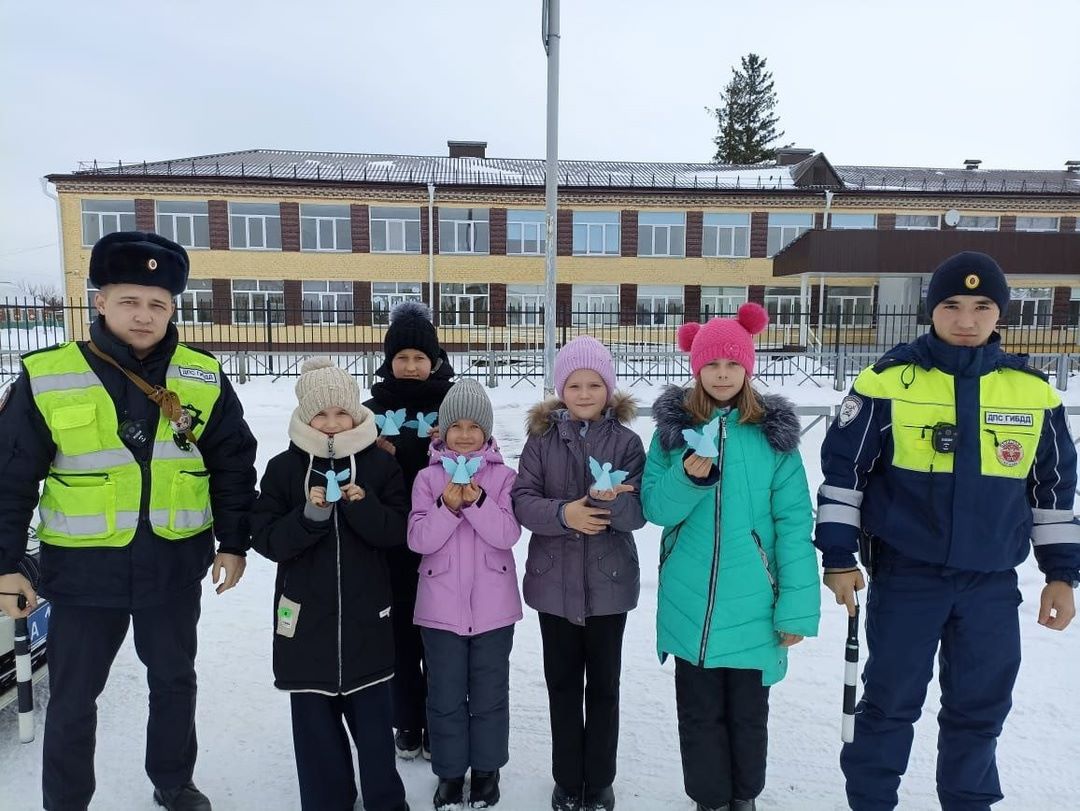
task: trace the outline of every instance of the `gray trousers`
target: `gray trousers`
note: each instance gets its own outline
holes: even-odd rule
[[[512,647],[514,626],[510,625],[472,637],[463,637],[452,632],[427,628],[421,628],[428,667],[427,715],[433,773],[442,778],[463,777],[470,767],[480,771],[494,771],[508,763],[509,715],[509,658]]]

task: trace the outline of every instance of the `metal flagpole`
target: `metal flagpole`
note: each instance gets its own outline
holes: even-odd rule
[[[544,389],[547,396],[554,395],[554,363],[556,351],[556,276],[557,224],[558,168],[558,96],[560,35],[559,18],[559,0],[543,0],[543,39],[547,57],[547,88],[546,214],[545,218],[546,234],[544,336]]]

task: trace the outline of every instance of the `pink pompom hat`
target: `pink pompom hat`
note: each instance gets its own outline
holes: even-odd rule
[[[757,303],[749,302],[741,305],[735,318],[714,318],[703,324],[692,322],[683,324],[677,332],[679,350],[690,353],[692,372],[696,377],[704,366],[718,359],[728,359],[739,363],[746,371],[747,375],[753,375],[755,356],[753,336],[763,331],[769,322],[767,311]]]

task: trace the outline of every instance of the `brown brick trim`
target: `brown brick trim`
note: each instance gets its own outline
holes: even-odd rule
[[[428,228],[428,210],[427,206],[420,206],[420,227],[421,253],[427,254],[429,250],[428,239],[429,239]],[[432,218],[434,253],[439,254],[439,207],[435,205],[432,209]],[[436,308],[432,307],[434,313]]]
[[[699,210],[687,211],[686,216],[686,257],[691,258],[702,257],[703,231],[703,212]],[[700,286],[698,289],[700,298]]]
[[[230,246],[229,229],[228,202],[224,200],[208,200],[209,237],[211,250],[228,250]]]
[[[352,252],[370,253],[370,230],[369,207],[365,204],[350,204],[350,217],[352,248]],[[369,296],[370,294],[370,283],[369,285]]]
[[[302,309],[303,305],[302,286],[300,280],[284,280],[283,284],[285,315],[285,322],[287,326],[300,326],[304,324]]]
[[[281,239],[281,251],[296,252],[301,249],[300,234],[299,204],[294,202],[287,202],[283,201],[279,203]]]
[[[214,325],[230,325],[232,321],[232,296],[231,281],[227,279],[212,278],[211,283],[212,305],[212,320]]]
[[[569,256],[573,255],[573,210],[560,207],[557,212],[557,256]]]
[[[506,255],[507,245],[507,208],[490,208],[489,213],[489,255]],[[492,326],[501,326],[493,322]]]
[[[638,255],[638,210],[621,210],[620,215],[621,257],[632,257]]]
[[[491,283],[489,286],[489,324],[493,327],[502,327],[506,326],[507,314],[507,285],[504,283]]]
[[[619,321],[620,325],[625,326],[633,326],[636,322],[636,311],[638,295],[638,284],[620,284],[619,291],[620,314]]]
[[[688,322],[695,322],[700,320],[701,316],[701,285],[686,285],[684,288],[684,320]]]
[[[896,226],[896,214],[891,212],[879,212],[876,216],[876,228],[879,230],[895,230]]]
[[[155,213],[155,202],[151,199],[137,199],[134,200],[135,212],[136,229],[145,232],[152,232],[156,231]]]
[[[768,228],[768,212],[752,212],[751,217],[750,240],[750,257],[755,258],[765,258],[767,254]]]

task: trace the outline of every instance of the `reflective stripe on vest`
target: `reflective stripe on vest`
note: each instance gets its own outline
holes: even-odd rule
[[[138,463],[119,437],[117,411],[105,387],[90,367],[77,344],[69,343],[23,358],[35,402],[43,416],[57,448],[40,500],[38,534],[43,542],[61,546],[126,546],[134,536],[139,520],[142,495],[142,473]],[[174,442],[172,428],[164,418],[159,418],[154,437],[150,468],[149,520],[154,533],[169,540],[182,540],[202,532],[212,524],[209,496],[209,477],[197,446],[184,451]],[[178,344],[167,372],[166,386],[177,393],[183,406],[194,409],[203,421],[191,430],[198,440],[220,393],[221,367],[215,359]]]

